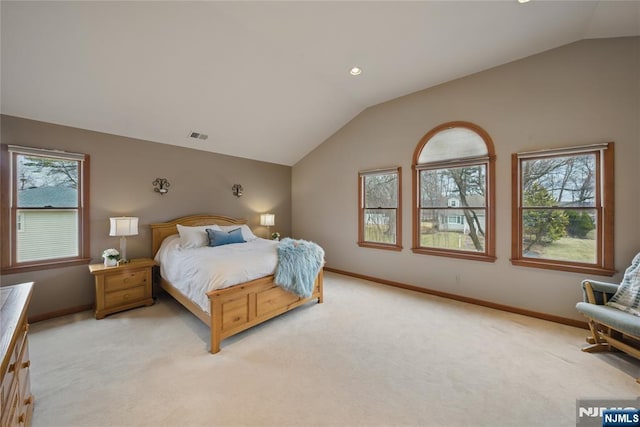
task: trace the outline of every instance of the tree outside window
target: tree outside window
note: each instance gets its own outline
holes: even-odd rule
[[[486,175],[486,164],[466,167],[438,169],[428,169],[420,171],[420,179],[422,191],[420,207],[421,213],[421,246],[455,250],[475,251],[481,253],[485,251],[486,208],[485,203]]]
[[[580,147],[516,154],[513,159],[514,175],[519,179],[513,183],[516,202],[514,208],[514,239],[512,259],[513,264],[574,271],[582,271],[599,274],[609,274],[613,265],[612,229],[613,225],[613,205],[612,144],[600,144],[595,146]]]
[[[415,185],[414,236],[413,251],[417,253],[487,261],[495,261],[493,196],[494,174],[493,165],[495,161],[492,141],[487,133],[476,125],[466,122],[450,122],[436,127],[424,136],[418,145],[414,154]]]

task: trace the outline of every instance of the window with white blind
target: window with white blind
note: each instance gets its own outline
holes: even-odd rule
[[[89,257],[88,230],[88,187],[89,159],[87,155],[60,151],[9,145],[2,145],[2,186],[2,273],[9,273],[77,264],[87,262]]]

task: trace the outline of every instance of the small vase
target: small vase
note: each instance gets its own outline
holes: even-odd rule
[[[107,257],[105,257],[104,260],[104,266],[106,267],[115,266],[117,265],[117,261],[118,260]]]

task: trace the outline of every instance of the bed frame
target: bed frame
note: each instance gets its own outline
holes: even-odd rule
[[[317,298],[318,303],[323,303],[323,270],[321,269],[316,279],[312,296],[308,298],[302,298],[281,288],[275,284],[273,275],[261,278],[220,290],[214,290],[207,293],[210,303],[210,315],[189,299],[180,291],[165,279],[160,278],[160,286],[193,314],[210,327],[211,335],[210,352],[214,354],[220,352],[220,344],[222,340],[295,308]],[[165,223],[156,223],[150,225],[152,232],[152,251],[154,258],[164,238],[177,233],[177,225],[196,226],[216,224],[221,225],[245,224],[246,221],[223,216],[209,215],[193,215],[175,219]]]

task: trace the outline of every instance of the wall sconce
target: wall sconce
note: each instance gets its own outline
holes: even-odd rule
[[[154,188],[154,191],[159,193],[162,195],[166,194],[168,191],[168,187],[170,187],[170,184],[167,179],[163,178],[157,178],[153,181],[152,185],[157,188]]]
[[[233,195],[234,195],[239,198],[240,197],[243,195],[243,189],[242,185],[238,184],[234,184],[232,188]]]

